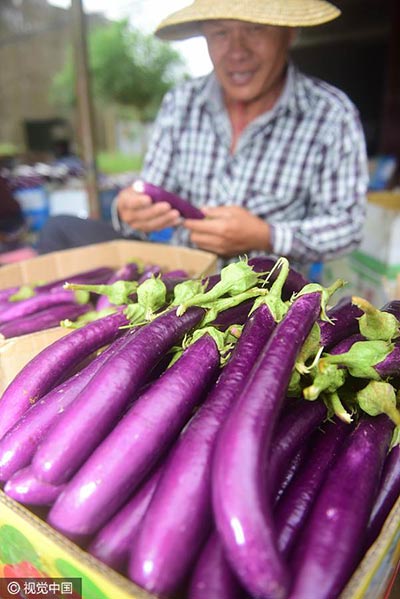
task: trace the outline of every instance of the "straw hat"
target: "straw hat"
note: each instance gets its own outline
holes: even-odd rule
[[[201,35],[199,24],[204,21],[222,19],[231,19],[268,25],[296,27],[311,26],[321,24],[334,19],[340,15],[340,10],[325,0],[194,0],[193,4],[173,13],[162,21],[154,33],[163,40],[181,40],[196,36]]]

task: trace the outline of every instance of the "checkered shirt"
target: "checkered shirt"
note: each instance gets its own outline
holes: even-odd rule
[[[223,104],[220,89],[214,74],[188,81],[166,94],[154,126],[142,173],[143,179],[178,194],[198,207],[229,205],[241,206],[268,222],[271,227],[272,254],[287,256],[293,265],[299,266],[336,257],[358,246],[362,236],[368,175],[364,136],[356,108],[344,93],[323,81],[304,75],[291,63],[282,95],[273,110],[262,115],[249,124],[239,138],[235,151],[231,153],[231,125]],[[171,244],[190,246],[187,230],[180,226],[174,230]]]

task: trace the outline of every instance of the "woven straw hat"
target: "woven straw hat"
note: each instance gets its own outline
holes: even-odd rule
[[[200,35],[200,23],[209,20],[230,19],[269,25],[296,27],[312,26],[324,23],[334,19],[340,15],[340,10],[325,0],[196,0],[190,5],[173,13],[162,21],[154,33],[163,40],[181,40]]]

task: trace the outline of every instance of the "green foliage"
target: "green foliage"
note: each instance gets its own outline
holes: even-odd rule
[[[120,153],[115,153],[101,152],[97,154],[97,164],[100,171],[106,174],[117,174],[131,171],[136,172],[140,172],[142,165],[142,157],[138,155],[128,155]]]
[[[170,87],[185,76],[184,63],[180,55],[168,45],[151,35],[146,35],[135,29],[130,28],[128,22],[123,20],[95,29],[88,34],[89,61],[94,98],[103,102],[133,107],[137,109],[142,119],[152,118],[156,112],[163,96]],[[53,82],[52,99],[59,104],[70,107],[74,102],[74,68],[71,50],[70,50],[63,70],[57,74]]]

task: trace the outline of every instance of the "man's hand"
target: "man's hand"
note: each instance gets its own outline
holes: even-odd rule
[[[193,244],[204,250],[210,251],[225,257],[231,257],[254,250],[270,252],[270,229],[268,223],[243,208],[236,206],[223,206],[221,207],[203,209],[206,219],[200,220],[186,219],[183,224],[191,233],[190,237]]]
[[[117,208],[120,219],[129,225],[134,229],[146,233],[162,230],[162,229],[175,226],[180,223],[181,219],[179,212],[171,208],[170,204],[166,202],[162,202],[152,203],[150,196],[135,191],[130,187],[122,190],[117,197]]]

